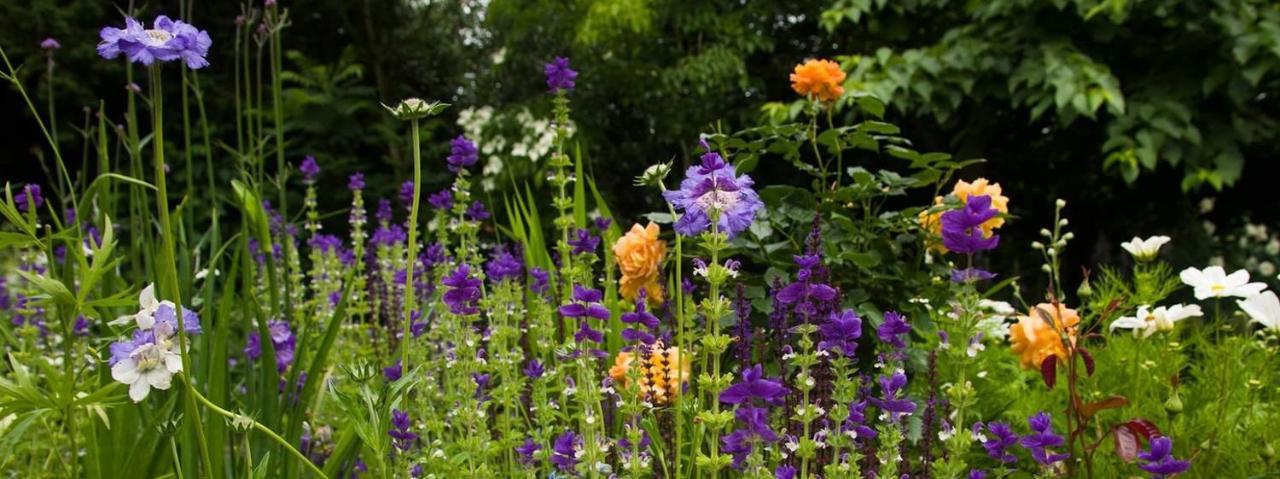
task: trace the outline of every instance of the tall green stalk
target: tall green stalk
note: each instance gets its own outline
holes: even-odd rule
[[[413,161],[414,169],[413,190],[408,229],[408,237],[405,285],[403,307],[403,323],[400,350],[400,357],[402,370],[409,371],[408,354],[409,350],[408,345],[411,334],[411,319],[412,311],[415,306],[413,280],[416,260],[418,219],[421,185],[421,159],[419,129],[419,119],[415,117],[410,120],[413,149]]]

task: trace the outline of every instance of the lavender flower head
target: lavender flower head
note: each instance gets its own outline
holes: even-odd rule
[[[701,146],[708,152],[703,155],[701,164],[690,167],[686,172],[686,178],[682,181],[679,189],[664,192],[664,197],[674,208],[684,212],[674,225],[675,231],[686,236],[695,236],[711,228],[712,217],[716,217],[718,231],[732,238],[750,226],[759,210],[764,206],[758,195],[752,188],[754,181],[747,175],[735,176],[734,168],[724,160],[719,153],[712,151],[704,139]]]
[[[527,377],[533,379],[541,378],[545,372],[545,368],[539,360],[535,359],[531,359],[526,365],[521,372]]]
[[[298,170],[303,174],[304,183],[309,184],[314,184],[320,171],[320,168],[314,156],[308,154],[301,163]]]
[[[414,184],[412,180],[403,182],[399,190],[399,199],[404,207],[409,210],[412,206],[414,191]]]
[[[583,439],[571,430],[565,432],[557,437],[554,442],[551,458],[551,462],[560,470],[566,472],[573,472],[578,461],[577,456],[577,450],[581,445]]]
[[[579,73],[569,67],[569,59],[565,57],[555,57],[552,62],[545,64],[544,69],[544,73],[546,77],[546,82],[550,93],[555,94],[562,92],[568,93],[575,89],[575,85],[574,81]]]
[[[992,422],[986,426],[987,431],[991,433],[992,438],[987,438],[981,442],[989,457],[1005,464],[1011,464],[1017,461],[1016,457],[1007,450],[1020,442],[1019,438],[1008,424],[1000,422]],[[979,423],[975,423],[975,430],[982,425]]]
[[[589,229],[581,228],[576,231],[575,236],[568,241],[572,248],[571,254],[576,255],[592,253],[593,255],[598,248],[601,241],[599,237],[592,235]]]
[[[38,210],[43,204],[44,200],[42,194],[40,185],[28,183],[24,185],[14,197],[15,202],[19,211],[25,213],[29,211]]]
[[[131,62],[150,65],[156,61],[166,62],[181,59],[189,69],[199,69],[209,65],[206,57],[212,41],[208,33],[180,20],[176,21],[162,15],[156,18],[151,29],[145,29],[142,24],[132,17],[125,17],[126,28],[104,27],[100,32],[101,41],[97,47],[98,54],[106,59],[113,59],[122,54]]]
[[[1049,448],[1061,447],[1064,443],[1064,439],[1052,431],[1052,423],[1051,416],[1046,412],[1042,411],[1030,417],[1028,423],[1032,432],[1020,439],[1019,443],[1022,447],[1031,451],[1033,459],[1043,467],[1069,458],[1069,454],[1054,454],[1050,452]]]
[[[60,43],[55,39],[49,36],[40,42],[40,48],[47,51],[50,51],[58,49],[61,47]]]
[[[529,273],[532,278],[530,286],[530,290],[537,294],[545,294],[549,288],[549,273],[543,269],[538,267],[534,267],[530,269]]]
[[[390,222],[392,219],[392,206],[390,201],[385,198],[381,198],[378,203],[378,207],[375,211],[375,217],[379,222],[386,223]]]
[[[481,201],[478,200],[473,202],[471,206],[466,210],[465,214],[466,218],[472,221],[483,221],[489,218],[491,216]]]
[[[1148,451],[1139,452],[1138,458],[1146,462],[1139,465],[1140,469],[1152,474],[1152,479],[1164,479],[1170,475],[1182,473],[1189,469],[1190,461],[1178,460],[1172,456],[1172,441],[1167,437],[1161,436],[1151,438]]]
[[[347,187],[351,191],[356,191],[363,190],[365,187],[364,174],[361,172],[357,172],[351,175],[350,175]]]
[[[451,209],[453,204],[453,197],[450,189],[445,189],[428,195],[428,205],[434,209],[443,211]]]
[[[780,405],[789,392],[787,388],[778,380],[765,378],[763,374],[763,367],[758,364],[743,371],[741,375],[741,381],[730,386],[720,393],[719,399],[722,403],[733,404],[741,404],[756,399],[770,405]]]
[[[486,266],[486,274],[493,283],[500,283],[504,281],[518,282],[523,277],[523,263],[504,247],[499,247],[494,254]]]
[[[859,316],[851,309],[847,309],[841,312],[831,312],[826,322],[818,327],[823,339],[818,343],[818,348],[823,350],[839,352],[850,358],[856,354],[857,342],[861,335],[862,329],[862,322]]]
[[[394,382],[398,380],[402,377],[402,362],[398,359],[393,365],[383,368],[384,377],[390,382]]]
[[[991,206],[991,198],[987,195],[969,196],[963,208],[944,212],[941,217],[941,233],[943,245],[950,250],[958,253],[967,254],[993,249],[999,244],[999,234],[988,237],[980,226],[985,222],[997,216],[999,211]]]
[[[902,315],[893,311],[889,311],[884,314],[884,320],[877,329],[877,336],[879,340],[888,344],[897,350],[901,350],[906,347],[905,337],[909,334],[911,328]]]
[[[478,160],[478,150],[474,142],[462,135],[459,136],[450,141],[451,150],[449,155],[446,159],[451,172],[458,173],[474,165]]]
[[[657,331],[659,324],[658,318],[651,313],[647,311],[646,290],[642,289],[638,292],[635,304],[635,310],[621,315],[621,321],[626,324],[643,326],[645,329],[630,327],[625,328],[621,334],[623,339],[627,341],[653,344],[657,338],[651,331]]]
[[[410,430],[411,422],[408,416],[407,412],[396,409],[393,409],[392,414],[391,428],[387,434],[393,438],[393,445],[398,449],[402,451],[408,451],[418,439],[418,435]]]
[[[469,264],[462,263],[451,273],[440,281],[449,289],[444,293],[443,300],[450,308],[451,313],[459,315],[470,315],[479,313],[477,303],[481,296],[481,280],[471,277]]]
[[[916,404],[902,395],[907,382],[907,377],[903,372],[897,371],[891,374],[880,376],[879,381],[882,396],[870,398],[871,403],[888,415],[889,420],[896,422],[903,416],[913,414],[916,409]]]

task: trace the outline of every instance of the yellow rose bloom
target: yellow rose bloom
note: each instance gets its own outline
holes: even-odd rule
[[[1042,303],[1037,305],[1026,315],[1020,316],[1018,322],[1010,327],[1011,351],[1020,356],[1020,362],[1023,368],[1038,370],[1045,359],[1052,355],[1064,360],[1067,355],[1062,339],[1065,334],[1069,339],[1075,336],[1075,328],[1081,322],[1076,310],[1067,308],[1060,304],[1055,308],[1053,304]],[[1051,316],[1053,325],[1046,321],[1045,315]]]
[[[644,289],[649,300],[656,303],[662,300],[662,289],[658,283],[661,273],[660,269],[666,253],[666,243],[659,239],[659,226],[651,221],[645,228],[635,223],[631,229],[614,244],[613,251],[621,273],[620,288],[622,296],[631,301],[637,297],[639,290]]]
[[[844,93],[843,83],[846,77],[838,63],[828,60],[820,60],[812,59],[796,66],[790,78],[793,90],[803,96],[811,96],[824,101],[833,101],[839,99]]]

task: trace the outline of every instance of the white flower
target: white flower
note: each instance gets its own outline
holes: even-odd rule
[[[1244,300],[1237,301],[1237,303],[1242,310],[1251,317],[1251,321],[1259,323],[1268,329],[1276,332],[1280,332],[1280,300],[1274,292],[1270,291],[1266,291],[1252,296]]]
[[[1195,297],[1201,300],[1213,297],[1219,298],[1233,296],[1247,298],[1258,294],[1267,288],[1264,283],[1250,283],[1248,271],[1241,269],[1227,275],[1221,266],[1210,266],[1202,270],[1194,268],[1187,268],[1180,273],[1181,280],[1186,284],[1194,288]]]
[[[1131,241],[1121,243],[1121,247],[1131,254],[1137,261],[1147,262],[1153,260],[1162,246],[1170,241],[1170,237],[1161,235],[1149,237],[1145,240],[1135,236]]]
[[[139,329],[146,330],[153,328],[155,322],[154,315],[161,305],[175,306],[171,301],[157,301],[154,290],[154,283],[150,283],[139,294],[139,311],[132,315],[122,316],[110,322],[111,325],[121,326],[127,324],[131,320],[136,323]]]
[[[155,343],[148,343],[140,346],[130,353],[128,357],[121,360],[112,367],[112,377],[117,381],[129,385],[129,396],[135,402],[141,402],[148,395],[151,388],[166,390],[170,387],[173,374],[181,372],[183,367],[180,354],[172,350],[166,349]]]
[[[1139,307],[1136,316],[1119,318],[1111,323],[1110,329],[1131,329],[1136,337],[1141,333],[1141,338],[1146,338],[1160,331],[1171,331],[1177,322],[1192,317],[1201,317],[1203,313],[1198,305],[1178,305],[1166,307],[1159,307],[1152,309],[1147,304]]]

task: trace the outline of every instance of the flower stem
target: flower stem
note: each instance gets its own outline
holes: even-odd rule
[[[408,350],[408,344],[411,337],[411,315],[414,305],[414,289],[413,284],[414,268],[416,261],[417,231],[420,193],[421,189],[421,159],[419,129],[419,121],[416,117],[411,119],[411,134],[413,146],[413,159],[414,169],[413,190],[408,229],[408,238],[406,268],[406,279],[404,291],[403,312],[403,324],[400,348],[402,370],[409,371]]]
[[[233,413],[215,404],[197,391],[192,390],[191,396],[198,400],[209,409],[220,415],[235,421],[248,421],[253,429],[257,430],[285,449],[295,457],[308,466],[308,469],[315,475],[322,478],[327,478],[323,471],[321,470],[304,455],[291,445],[291,444],[269,428],[254,420],[239,414]]]

